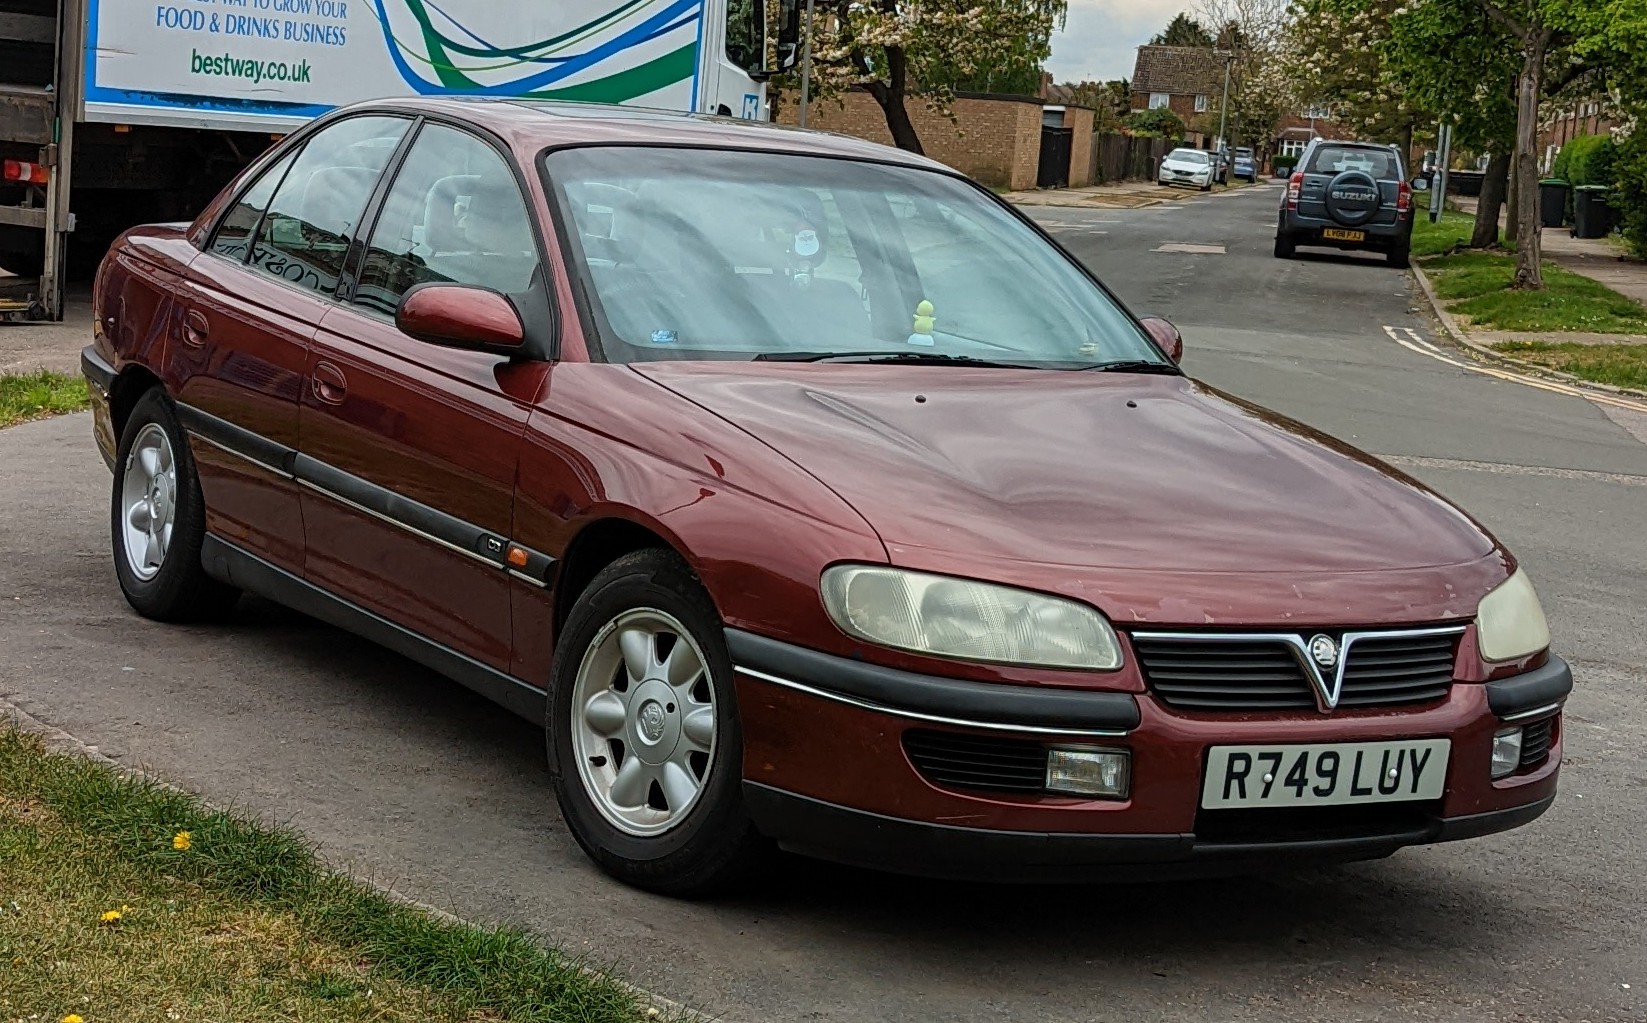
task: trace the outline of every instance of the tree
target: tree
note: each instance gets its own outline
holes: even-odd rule
[[[1130,82],[1124,78],[1101,83],[1089,81],[1063,84],[1069,90],[1074,103],[1094,109],[1094,131],[1117,131],[1130,113]]]
[[[1256,147],[1268,144],[1278,118],[1295,104],[1287,77],[1282,71],[1289,19],[1290,0],[1198,0],[1198,13],[1204,22],[1218,27],[1216,46],[1228,55],[1230,75],[1227,134]],[[1222,108],[1222,94],[1217,99]]]
[[[1171,21],[1165,29],[1150,40],[1151,45],[1212,48],[1215,41],[1210,31],[1195,19],[1186,13],[1179,13]]]
[[[1403,0],[1300,0],[1287,31],[1288,44],[1283,48],[1285,72],[1301,104],[1331,106],[1335,120],[1364,138],[1401,144],[1409,150],[1412,132],[1424,114],[1407,95],[1404,77],[1392,73],[1386,51],[1392,30],[1391,14]]]
[[[1135,111],[1127,116],[1124,123],[1126,128],[1131,134],[1141,137],[1161,137],[1177,141],[1183,139],[1185,132],[1185,123],[1176,113],[1166,108]]]
[[[910,152],[924,152],[908,112],[907,103],[913,97],[940,111],[948,112],[956,83],[982,78],[995,69],[1018,67],[1030,62],[1038,69],[1050,52],[1050,34],[1064,17],[1068,0],[823,0],[817,6],[813,40],[813,91],[821,100],[853,87],[865,88],[881,108],[895,145]]]

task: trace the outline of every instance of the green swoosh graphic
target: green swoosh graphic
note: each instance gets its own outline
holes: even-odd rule
[[[620,103],[691,78],[696,65],[696,43],[692,43],[646,63],[604,78],[557,89],[548,89],[528,94],[526,98],[611,103]]]

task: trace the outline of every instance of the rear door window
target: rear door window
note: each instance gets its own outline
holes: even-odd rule
[[[211,251],[236,262],[243,262],[247,256],[250,240],[263,216],[271,198],[289,170],[295,158],[295,153],[287,155],[263,172],[242,194],[234,206],[220,221],[211,245]]]
[[[405,117],[361,116],[340,121],[321,130],[306,144],[275,193],[252,246],[251,266],[304,288],[329,296],[335,291],[351,241],[355,237],[373,190],[410,123]]]

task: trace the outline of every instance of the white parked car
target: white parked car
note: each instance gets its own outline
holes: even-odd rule
[[[1164,185],[1191,185],[1199,187],[1203,191],[1210,191],[1214,175],[1213,153],[1189,148],[1180,148],[1169,152],[1162,161],[1158,174],[1158,183]]]

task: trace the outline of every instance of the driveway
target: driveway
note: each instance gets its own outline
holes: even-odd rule
[[[1273,187],[1135,210],[1037,209],[1035,214],[1139,311],[1166,314],[1184,326],[1192,373],[1380,453],[1464,503],[1523,557],[1543,595],[1557,642],[1580,678],[1566,722],[1570,756],[1560,799],[1544,820],[1517,832],[1336,869],[1182,885],[1023,889],[921,882],[789,860],[732,901],[679,903],[625,889],[590,868],[557,818],[536,730],[404,660],[269,604],[247,600],[229,626],[179,629],[152,625],[127,611],[114,582],[106,545],[107,478],[82,415],[0,431],[8,514],[0,519],[0,694],[112,756],[305,830],[337,861],[467,917],[519,923],[660,993],[736,1021],[1416,1020],[1636,1020],[1647,1016],[1647,833],[1647,710],[1647,444],[1641,415],[1472,373],[1431,358],[1412,338],[1435,341],[1399,273],[1361,258],[1269,259]]]

